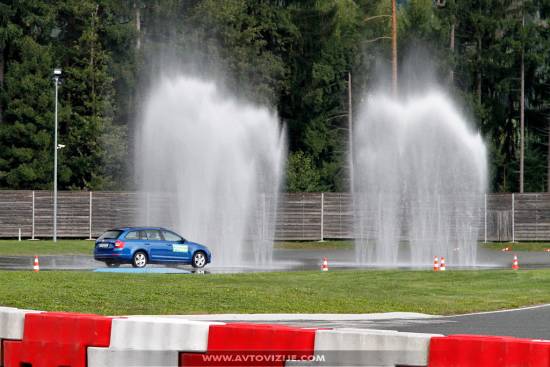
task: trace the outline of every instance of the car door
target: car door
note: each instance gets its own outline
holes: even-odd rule
[[[145,230],[150,247],[151,259],[153,261],[168,261],[173,258],[171,244],[163,240],[160,230],[154,229],[150,230]]]
[[[185,239],[178,235],[173,232],[165,230],[162,230],[162,234],[165,240],[171,245],[172,255],[175,261],[180,261],[185,262],[189,260],[191,255],[190,256],[190,251],[189,246],[185,243]]]
[[[124,240],[131,249],[133,251],[134,249],[147,248],[148,245],[147,236],[145,232],[140,230],[132,230],[127,233]]]

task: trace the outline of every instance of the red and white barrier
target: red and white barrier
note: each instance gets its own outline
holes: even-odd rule
[[[110,338],[112,318],[103,316],[82,314],[68,313],[41,312],[39,313],[25,313],[23,337],[21,340],[3,340],[4,353],[3,357],[4,367],[19,367],[23,366],[42,367],[60,366],[73,367],[86,367],[86,349],[91,346],[108,347]]]
[[[88,367],[150,366],[178,366],[180,352],[206,352],[208,345],[208,335],[210,325],[224,325],[220,323],[194,321],[178,318],[148,317],[130,317],[122,319],[114,319],[112,323],[110,344],[108,348],[101,348],[91,347],[87,349]]]
[[[172,317],[110,317],[84,314],[28,311],[0,306],[0,336],[3,354],[0,358],[4,367],[53,367],[206,366],[360,366],[499,367],[550,367],[550,341],[491,336],[461,335],[448,336],[367,329],[316,329],[260,324],[195,321]]]
[[[211,325],[224,325],[224,323],[216,322],[212,322],[192,321],[180,318],[158,317],[133,317],[122,319],[115,319],[112,324],[110,348],[121,349],[144,350],[172,350],[198,352],[203,352],[207,351],[209,330]]]
[[[0,307],[0,366],[4,366],[3,349],[3,340],[20,340],[23,338],[24,330],[24,325],[25,315],[28,313],[38,312],[37,311],[25,310],[7,307]]]
[[[443,336],[438,334],[407,333],[390,330],[362,329],[349,329],[320,330],[316,331],[314,355],[317,360],[309,363],[293,362],[286,365],[301,366],[385,366],[427,366],[430,339],[435,336]]]
[[[209,330],[208,347],[206,354],[181,353],[180,358],[180,366],[284,366],[286,361],[294,359],[307,359],[313,355],[315,335],[315,329],[299,328],[280,325],[274,325],[239,323],[221,325],[212,325]]]
[[[433,338],[430,343],[429,367],[472,367],[476,366],[491,367],[550,367],[550,341],[493,336],[467,335],[452,335],[450,336]]]

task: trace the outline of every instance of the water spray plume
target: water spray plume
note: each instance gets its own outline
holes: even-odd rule
[[[238,101],[222,92],[216,83],[182,76],[164,78],[152,92],[146,104],[136,145],[136,166],[141,195],[139,221],[148,225],[158,225],[173,228],[189,239],[209,246],[213,252],[214,264],[224,266],[242,265],[246,263],[265,264],[271,261],[277,196],[281,179],[285,146],[283,136],[277,117],[267,109]]]
[[[363,105],[355,124],[353,145],[354,149],[353,189],[356,224],[356,257],[358,262],[387,266],[428,264],[435,253],[445,257],[449,263],[462,266],[471,266],[475,264],[482,203],[486,187],[487,166],[485,146],[479,134],[470,131],[467,123],[448,98],[440,92],[433,91],[421,96],[412,96],[403,100],[398,100],[382,94],[370,96]]]

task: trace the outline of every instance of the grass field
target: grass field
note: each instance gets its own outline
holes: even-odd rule
[[[283,249],[297,250],[320,249],[352,249],[354,245],[352,240],[330,240],[328,241],[283,241],[274,243],[274,248]]]
[[[91,255],[92,253],[94,242],[87,240],[58,240],[56,244],[50,240],[42,240],[36,241],[24,240],[20,241],[14,240],[0,240],[0,256],[28,256],[36,255],[40,256],[47,255]],[[322,242],[312,241],[290,241],[286,242],[275,242],[274,248],[283,249],[297,250],[301,249],[305,250],[310,249],[350,249],[354,247],[352,241],[326,241]]]
[[[550,270],[521,270],[516,272],[509,270],[459,271],[440,273],[424,271],[352,271],[269,273],[183,275],[134,274],[114,274],[83,272],[43,272],[0,271],[0,304],[4,306],[55,311],[71,311],[111,315],[140,314],[252,313],[359,313],[405,311],[435,314],[456,314],[478,311],[502,309],[550,302]]]
[[[40,256],[47,255],[92,255],[93,241],[85,240],[60,240],[56,243],[50,240],[31,241],[27,240],[20,241],[14,240],[0,240],[0,256],[28,256],[36,255]],[[276,242],[273,246],[277,249],[300,250],[316,249],[323,250],[353,249],[353,241],[346,241],[332,240],[323,242],[313,241],[286,241]],[[515,251],[543,251],[550,247],[550,243],[538,242],[524,242],[520,243],[493,243],[481,244],[484,248],[499,250],[505,247],[509,247]]]
[[[550,242],[518,242],[514,243],[508,242],[495,242],[493,243],[481,243],[482,246],[489,249],[497,250],[501,250],[507,247],[512,251],[543,251],[550,248]]]
[[[13,240],[0,240],[0,256],[31,256],[36,255],[40,256],[45,255],[92,255],[94,243],[93,241],[85,240],[59,240],[55,243],[50,240],[43,240],[35,241],[25,240],[21,241]]]

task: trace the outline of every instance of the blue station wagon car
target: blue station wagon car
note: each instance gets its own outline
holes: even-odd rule
[[[116,267],[122,264],[130,264],[137,268],[143,268],[149,263],[178,264],[189,264],[196,268],[201,268],[211,262],[211,252],[206,246],[186,240],[175,232],[159,227],[126,227],[109,230],[102,235],[95,241],[94,260],[105,262],[108,267]]]

